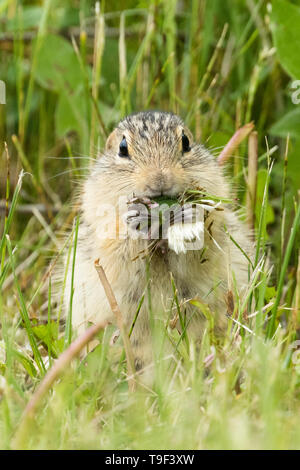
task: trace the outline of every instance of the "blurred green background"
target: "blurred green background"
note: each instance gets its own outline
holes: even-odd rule
[[[65,347],[59,332],[60,318],[52,314],[51,284],[45,274],[50,259],[54,260],[61,247],[60,236],[65,235],[77,211],[73,198],[110,132],[119,119],[131,112],[148,109],[158,109],[176,112],[184,119],[198,141],[207,146],[216,158],[237,129],[253,120],[258,136],[258,165],[254,228],[260,231],[264,267],[253,289],[252,321],[259,331],[257,338],[244,329],[233,340],[228,334],[224,348],[216,349],[216,340],[207,333],[199,358],[194,351],[176,351],[176,391],[162,380],[146,397],[129,396],[119,368],[115,373],[110,357],[107,332],[103,337],[102,347],[86,369],[78,365],[56,388],[36,422],[36,433],[28,433],[28,447],[47,448],[142,448],[235,448],[299,448],[299,367],[291,359],[295,340],[299,338],[300,274],[299,261],[299,229],[293,228],[294,243],[288,244],[297,206],[300,175],[300,0],[152,0],[146,1],[120,0],[95,2],[84,0],[59,2],[55,0],[35,1],[0,0],[0,141],[0,319],[1,323],[0,356],[0,447],[9,448],[25,405],[45,371]],[[246,140],[241,143],[224,168],[232,182],[237,207],[244,218],[247,189],[248,149]],[[273,304],[275,337],[269,342],[265,340],[265,328]],[[213,361],[207,377],[203,357]],[[273,164],[268,190],[264,196],[271,160]],[[22,168],[27,172],[18,186],[18,176]],[[12,201],[12,209],[8,220],[5,214]],[[256,317],[258,310],[263,320],[259,326]],[[239,383],[242,370],[244,382]]]

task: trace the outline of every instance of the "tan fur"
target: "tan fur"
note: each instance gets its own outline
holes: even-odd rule
[[[73,324],[79,331],[85,329],[88,321],[95,322],[105,318],[112,319],[111,311],[94,267],[94,261],[99,258],[114,292],[127,324],[131,325],[137,306],[146,286],[146,261],[137,255],[149,245],[147,241],[121,238],[121,234],[127,231],[121,219],[117,224],[113,213],[100,214],[96,213],[104,202],[117,208],[119,196],[153,196],[157,191],[169,196],[174,196],[193,186],[204,188],[208,193],[225,198],[230,196],[229,186],[215,160],[203,146],[193,143],[191,134],[179,117],[169,113],[148,112],[131,115],[122,121],[109,137],[103,154],[95,165],[85,183],[81,201],[82,212],[75,272],[73,307]],[[232,210],[225,207],[224,211],[213,211],[205,222],[206,229],[213,220],[210,233],[206,230],[204,244],[206,248],[205,257],[207,261],[201,263],[200,252],[192,251],[178,255],[170,249],[164,257],[159,251],[155,252],[150,262],[152,308],[156,315],[166,320],[173,296],[170,278],[172,272],[180,301],[198,296],[206,302],[215,316],[216,329],[222,332],[226,326],[226,306],[224,298],[228,288],[228,264],[234,273],[241,292],[247,284],[247,261],[225,233],[223,224],[246,253],[251,254],[251,242],[246,229]],[[146,365],[151,359],[151,345],[147,301],[145,301],[133,331],[132,343],[138,364]],[[194,316],[189,329],[196,339],[200,339],[205,323],[199,310]],[[111,227],[118,232],[118,239],[99,239],[97,229],[104,224]],[[118,155],[119,145],[124,135],[127,140],[130,158],[123,158]],[[183,155],[181,140],[182,130],[190,139],[191,150]],[[191,315],[194,310],[190,304],[185,303],[186,315]],[[121,216],[127,208],[125,204],[118,210]],[[69,306],[69,293],[65,299],[65,306]],[[67,281],[69,287],[71,272],[70,266]],[[221,251],[211,238],[211,234],[221,248]],[[220,285],[213,290],[220,280]]]

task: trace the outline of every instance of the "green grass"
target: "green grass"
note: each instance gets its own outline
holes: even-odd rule
[[[6,83],[6,103],[0,106],[0,448],[61,449],[246,449],[300,449],[300,364],[298,354],[300,291],[299,232],[300,130],[289,115],[300,112],[299,107],[291,102],[290,88],[291,81],[300,77],[300,51],[290,47],[291,37],[300,39],[300,3],[274,0],[272,14],[264,1],[233,2],[229,0],[144,2],[128,1],[103,2],[96,16],[92,1],[64,2],[63,6],[54,0],[38,2],[0,1],[0,79]],[[129,112],[152,108],[173,111],[181,115],[196,137],[217,157],[237,128],[253,120],[258,134],[258,168],[256,176],[255,230],[257,237],[255,262],[249,265],[249,289],[243,298],[237,297],[234,278],[228,298],[229,310],[228,329],[224,338],[216,338],[213,332],[213,316],[203,300],[193,302],[209,320],[199,349],[188,336],[174,281],[170,279],[174,294],[172,310],[165,316],[151,310],[151,282],[136,306],[136,322],[142,302],[149,302],[155,354],[153,387],[130,392],[127,384],[125,354],[120,338],[113,347],[109,343],[115,327],[110,326],[99,334],[100,344],[83,362],[75,358],[35,409],[33,421],[24,424],[22,438],[18,438],[22,414],[45,374],[71,342],[72,297],[65,321],[61,318],[61,298],[65,289],[73,288],[63,280],[57,299],[52,296],[56,286],[51,276],[62,255],[74,266],[76,254],[69,241],[77,239],[78,227],[77,209],[72,200],[109,132],[120,118]],[[233,203],[244,218],[247,194],[247,148],[245,140],[225,166],[234,188]],[[170,327],[175,314],[180,318],[183,334]],[[71,234],[63,247],[62,236],[67,230]],[[170,356],[163,353],[164,343],[170,344]],[[294,6],[291,23],[285,17]],[[281,29],[275,28],[279,17]]]

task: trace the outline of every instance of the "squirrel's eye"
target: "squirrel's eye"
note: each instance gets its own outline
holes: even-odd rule
[[[119,156],[122,157],[127,157],[129,156],[128,152],[128,148],[127,143],[125,136],[123,136],[123,138],[120,144],[119,149]]]
[[[183,131],[182,134],[182,151],[183,153],[191,151],[190,150],[189,140],[188,138],[184,133]]]

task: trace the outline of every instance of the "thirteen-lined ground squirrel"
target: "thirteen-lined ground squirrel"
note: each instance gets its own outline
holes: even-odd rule
[[[94,261],[99,258],[114,292],[127,325],[131,325],[139,302],[145,290],[147,282],[147,272],[151,280],[151,310],[157,318],[167,319],[174,296],[170,278],[172,274],[178,297],[187,321],[193,316],[188,326],[188,335],[199,341],[206,325],[202,312],[187,301],[197,296],[207,304],[214,317],[216,331],[221,333],[227,325],[225,295],[228,290],[228,281],[233,271],[239,291],[245,288],[248,278],[248,261],[241,251],[230,239],[228,232],[246,253],[251,254],[251,241],[246,228],[228,204],[215,202],[230,197],[229,185],[214,157],[201,145],[194,142],[192,135],[178,116],[167,112],[150,111],[133,114],[122,120],[108,138],[104,152],[100,155],[85,182],[81,198],[81,222],[79,230],[74,283],[73,312],[73,326],[79,330],[86,328],[88,323],[112,318],[111,310],[94,266]],[[191,188],[200,188],[206,199],[200,204],[179,204],[170,217],[170,225],[163,234],[156,230],[149,238],[159,236],[160,240],[149,240],[148,226],[145,231],[145,214],[140,203],[146,201],[146,212],[152,206],[149,202],[161,197],[174,200]],[[133,330],[131,340],[138,369],[151,362],[152,352],[148,303],[145,299]],[[71,262],[68,271],[67,287],[71,284]],[[69,293],[65,299],[66,310],[69,308]]]

